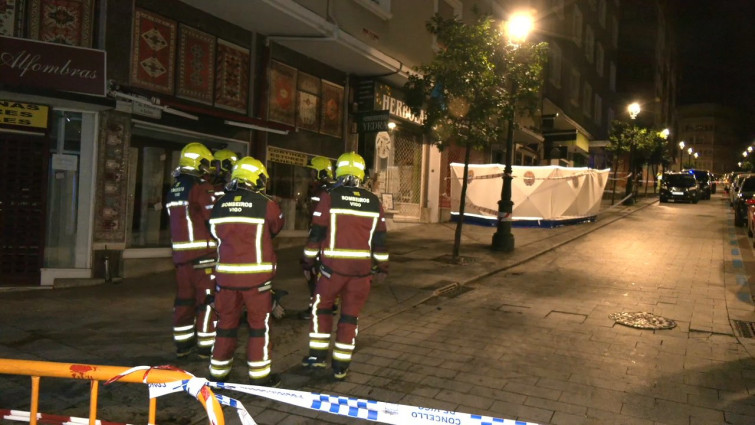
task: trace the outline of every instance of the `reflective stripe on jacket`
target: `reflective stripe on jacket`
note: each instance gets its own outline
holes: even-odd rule
[[[313,214],[308,242],[304,251],[305,257],[314,258],[319,254],[323,264],[337,273],[349,275],[369,275],[373,263],[387,262],[389,258],[385,243],[386,227],[383,209],[377,196],[365,189],[345,186],[338,186],[324,193]]]
[[[178,264],[188,262],[202,257],[215,256],[216,244],[209,231],[208,222],[213,204],[215,200],[213,186],[199,177],[187,174],[179,174],[174,183],[166,195],[166,209],[169,216],[174,263]]]
[[[272,239],[283,227],[284,219],[278,204],[263,194],[241,188],[228,192],[218,200],[212,211],[210,222],[212,235],[218,240],[218,262],[215,268],[218,285],[225,287],[247,288],[258,286],[272,279],[275,273],[277,259],[273,248]]]

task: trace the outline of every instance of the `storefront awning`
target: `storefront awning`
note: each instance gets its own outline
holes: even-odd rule
[[[338,26],[292,0],[265,0],[245,1],[223,0],[182,0],[183,2],[247,30],[264,35],[271,41],[286,47],[335,68],[357,76],[381,76],[385,80],[397,85],[403,85],[407,80],[412,65],[405,64],[376,49],[341,30]]]

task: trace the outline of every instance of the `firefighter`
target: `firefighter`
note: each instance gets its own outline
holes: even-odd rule
[[[218,241],[218,262],[216,266],[216,287],[215,306],[218,316],[217,335],[209,368],[211,377],[217,381],[225,381],[231,371],[240,319],[245,307],[249,332],[247,347],[247,361],[249,381],[252,385],[275,386],[280,384],[280,376],[271,373],[269,324],[272,311],[272,279],[275,275],[277,258],[273,248],[272,238],[280,232],[284,224],[283,214],[277,203],[263,193],[269,176],[265,166],[258,160],[251,157],[245,157],[238,160],[232,170],[231,179],[225,194],[213,208],[210,223],[212,233]]]
[[[216,254],[216,243],[210,234],[208,222],[215,199],[213,186],[208,181],[213,156],[209,149],[200,143],[188,143],[182,150],[178,167],[174,173],[175,181],[166,196],[166,209],[169,215],[173,258],[176,270],[177,291],[174,303],[173,322],[173,337],[176,348],[176,355],[180,358],[188,356],[196,346],[197,352],[201,357],[208,358],[211,352],[215,336],[215,315],[211,306],[214,290],[212,275]]]
[[[330,159],[320,156],[311,157],[308,167],[311,168],[311,174],[312,180],[309,187],[308,199],[308,210],[311,222],[311,216],[320,200],[322,195],[333,183],[333,167]],[[311,270],[304,270],[305,279],[307,283],[310,299],[309,304],[307,309],[299,313],[299,318],[303,320],[309,320],[313,317],[311,310],[315,287],[317,280],[317,264],[316,262]]]
[[[333,376],[336,380],[343,380],[347,375],[355,345],[359,315],[367,299],[373,278],[384,279],[388,271],[388,253],[386,247],[386,227],[383,209],[377,196],[358,185],[364,177],[365,163],[361,156],[353,152],[341,154],[336,163],[336,183],[323,195],[314,212],[307,242],[302,260],[302,268],[312,270],[319,255],[319,277],[315,290],[312,310],[315,314],[311,322],[309,336],[309,354],[302,360],[302,366],[310,368],[326,368],[333,324],[332,308],[337,297],[341,299],[340,312],[331,361]]]
[[[222,196],[225,185],[229,183],[233,166],[240,156],[234,152],[227,149],[222,149],[217,151],[213,154],[214,158],[212,166],[214,173],[213,185],[217,188],[217,196]]]

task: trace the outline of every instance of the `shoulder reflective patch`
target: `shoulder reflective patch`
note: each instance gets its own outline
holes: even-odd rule
[[[316,210],[313,214],[313,216],[321,216],[322,214],[321,212],[317,211]]]

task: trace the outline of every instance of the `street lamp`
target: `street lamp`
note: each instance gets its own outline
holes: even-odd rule
[[[629,178],[627,179],[625,191],[625,198],[627,198],[624,202],[625,205],[632,205],[635,201],[634,197],[628,198],[633,191],[633,183],[636,178],[635,173],[634,159],[635,153],[635,140],[632,140],[630,146]],[[634,102],[628,105],[627,110],[631,119],[634,121],[641,111],[641,108],[638,102]]]
[[[699,156],[698,152],[694,152],[694,154],[693,155],[695,160],[694,161],[694,168],[697,168],[697,160]]]
[[[689,156],[689,160],[691,163],[692,159],[692,155],[694,151],[695,150],[691,147],[690,146],[687,150]]]
[[[512,189],[513,138],[515,109],[512,105],[507,120],[507,132],[505,165],[502,186],[501,197],[498,203],[498,214],[497,229],[492,238],[491,248],[496,251],[513,252],[515,244],[514,237],[511,231],[513,214]],[[533,19],[530,13],[514,13],[506,24],[506,31],[509,41],[516,45],[523,43],[533,26]],[[515,81],[511,87],[512,101],[516,101],[517,86]]]
[[[678,144],[681,151],[680,156],[680,161],[679,170],[681,173],[683,166],[683,157],[685,145],[685,143],[684,141],[680,141],[679,144]]]

